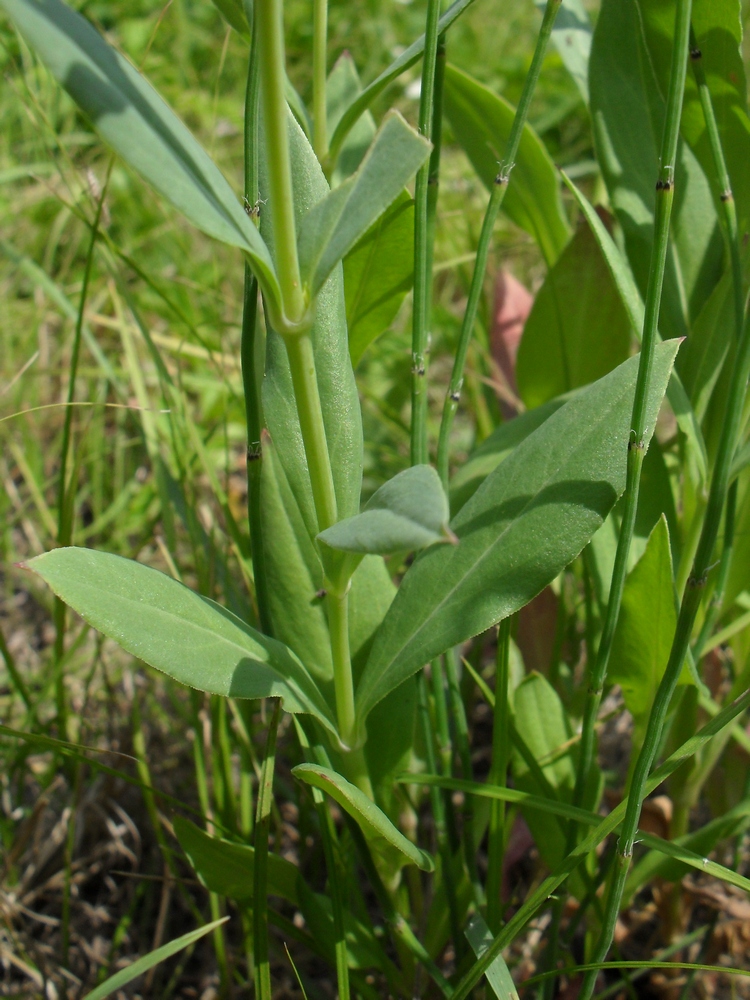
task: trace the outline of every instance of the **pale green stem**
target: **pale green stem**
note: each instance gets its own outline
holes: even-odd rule
[[[724,421],[715,463],[703,527],[692,571],[684,593],[668,663],[652,707],[642,748],[634,770],[626,814],[618,843],[616,868],[608,896],[602,933],[593,958],[594,962],[601,962],[609,949],[632,856],[638,822],[651,768],[658,749],[668,708],[683,666],[696,616],[706,584],[728,490],[732,463],[740,431],[744,399],[750,370],[750,319],[746,316],[741,340],[734,359]],[[597,975],[588,973],[581,994],[582,1000],[589,1000]]]
[[[313,140],[314,150],[320,162],[324,163],[328,154],[327,116],[326,84],[327,75],[328,0],[314,0],[313,19],[313,128]]]
[[[281,699],[275,699],[268,730],[265,758],[262,767],[259,784],[254,842],[253,889],[254,938],[253,947],[255,966],[255,987],[258,1000],[272,1000],[272,988],[270,976],[268,933],[268,842],[273,801],[273,783],[275,766],[277,733],[281,709]]]
[[[448,478],[450,433],[460,399],[466,360],[482,293],[494,226],[508,187],[512,171],[553,26],[562,0],[548,0],[531,64],[525,80],[523,89],[483,221],[469,294],[463,320],[449,385],[444,404],[439,436],[437,466],[442,482],[447,485]]]
[[[348,625],[348,594],[338,596],[329,592],[327,599],[330,635],[334,672],[335,695],[339,733],[344,744],[351,747],[354,743],[355,727],[354,693],[349,644]]]
[[[509,656],[511,629],[511,617],[500,621],[497,644],[494,716],[493,720],[492,759],[488,783],[501,788],[506,787],[510,742],[508,694]],[[488,843],[488,867],[486,888],[487,908],[487,924],[494,935],[499,931],[502,920],[502,903],[501,896],[502,870],[505,841],[505,801],[493,799],[490,808]]]
[[[272,220],[276,263],[285,318],[292,323],[300,323],[305,317],[307,310],[301,282],[297,249],[292,180],[288,136],[287,108],[285,97],[285,67],[282,0],[256,0],[254,11],[255,29],[258,33],[261,92],[265,131],[265,151],[268,167],[269,210]]]
[[[428,347],[431,285],[429,242],[428,201],[430,165],[429,159],[418,171],[415,187],[414,284],[412,329],[412,368],[411,465],[427,463],[428,459],[427,416],[427,380],[426,376]],[[419,132],[428,139],[432,139],[434,90],[439,28],[440,0],[428,0],[418,123]]]
[[[590,668],[573,802],[578,806],[582,802],[595,751],[595,727],[605,683],[610,653],[619,615],[637,509],[646,432],[647,403],[652,371],[666,259],[669,241],[669,229],[674,192],[674,168],[686,73],[691,0],[677,0],[674,38],[665,123],[657,181],[654,231],[639,364],[628,445],[626,483],[623,518],[619,536],[608,602],[604,617],[599,648]]]

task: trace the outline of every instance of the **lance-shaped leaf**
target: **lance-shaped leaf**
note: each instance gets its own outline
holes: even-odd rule
[[[536,239],[549,266],[555,262],[570,237],[570,230],[561,201],[559,180],[553,164],[543,144],[528,123],[523,132],[502,209],[513,221]],[[444,107],[454,133],[483,183],[492,189],[515,116],[515,108],[472,77],[452,66],[446,66]]]
[[[417,465],[399,473],[376,491],[361,514],[340,521],[317,536],[330,547],[344,551],[361,554],[389,554],[420,549],[437,542],[454,540],[448,528],[449,512],[448,501],[436,471],[430,465]]]
[[[306,763],[297,766],[291,770],[296,777],[331,796],[359,825],[370,847],[385,863],[389,870],[397,871],[406,864],[413,864],[422,870],[430,872],[434,870],[434,863],[430,855],[417,847],[400,832],[377,805],[359,789],[333,770],[313,764]]]
[[[249,41],[251,36],[250,28],[245,7],[242,0],[211,0],[219,11],[227,23],[244,38]]]
[[[271,256],[258,231],[240,205],[227,180],[195,138],[144,77],[94,30],[87,20],[59,0],[0,0],[18,30],[104,138],[149,184],[206,234],[245,251],[272,307],[280,309],[280,292]]]
[[[519,1000],[517,988],[503,957],[500,953],[492,962],[485,972],[486,977],[491,988],[498,1000]],[[492,943],[494,937],[481,914],[475,913],[469,922],[465,931],[465,935],[478,959],[482,957]]]
[[[30,560],[26,565],[43,579],[56,594],[101,633],[116,640],[126,651],[182,683],[213,694],[238,698],[281,697],[288,712],[311,714],[332,733],[336,731],[324,699],[306,669],[286,646],[256,631],[221,606],[154,569],[116,555],[82,548],[58,548]]]
[[[585,103],[589,102],[588,75],[589,59],[593,32],[589,16],[581,0],[562,0],[552,31],[551,40],[577,87]],[[544,0],[535,0],[535,4],[542,14],[546,6]]]
[[[193,823],[178,815],[174,820],[175,835],[202,884],[211,891],[235,900],[252,900],[254,887],[254,847],[235,843],[208,834]],[[268,892],[284,899],[295,905],[299,905],[298,881],[301,877],[299,869],[291,862],[279,855],[269,852],[267,860],[268,868]]]
[[[304,216],[300,224],[298,239],[301,275],[314,296],[339,262],[401,193],[405,184],[411,179],[430,154],[431,144],[407,124],[400,114],[391,111],[386,117],[363,161],[355,173],[318,203]]]
[[[634,356],[595,384],[581,391],[542,424],[484,482],[450,524],[460,543],[456,546],[434,546],[421,553],[407,572],[377,636],[356,693],[358,724],[363,727],[368,713],[386,694],[433,657],[483,631],[524,606],[579,553],[604,520],[625,487],[627,449],[638,361]],[[652,432],[678,346],[674,341],[656,346],[646,425]]]

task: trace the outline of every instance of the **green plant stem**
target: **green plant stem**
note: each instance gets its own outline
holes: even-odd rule
[[[598,650],[589,670],[587,695],[584,711],[573,803],[581,805],[595,753],[595,728],[605,682],[612,644],[619,615],[638,504],[641,472],[645,450],[644,446],[646,410],[652,370],[669,236],[669,228],[674,192],[674,168],[686,72],[691,0],[677,0],[674,37],[666,113],[656,191],[655,221],[639,364],[628,445],[624,508],[608,600]],[[576,837],[574,827],[570,836]]]
[[[620,825],[629,802],[627,797],[586,836],[549,876],[530,892],[523,904],[504,926],[483,955],[462,978],[455,989],[454,1000],[465,1000],[497,956],[511,943],[555,891],[585,859],[595,847]],[[704,726],[699,732],[675,751],[647,780],[646,788],[647,795],[656,788],[719,733],[734,722],[750,706],[750,688],[743,695],[727,706]]]
[[[449,385],[445,398],[438,443],[437,469],[445,486],[448,481],[450,434],[459,403],[467,355],[483,290],[488,258],[495,223],[509,184],[512,171],[553,26],[562,0],[548,0],[532,59],[512,125],[511,130],[493,187],[483,221],[471,283]]]
[[[734,548],[736,510],[738,489],[738,482],[736,478],[731,484],[728,491],[726,508],[724,518],[724,538],[721,559],[714,587],[698,637],[693,646],[693,653],[696,659],[702,657],[702,652],[709,643],[717,617],[722,605]]]
[[[245,267],[241,345],[241,364],[247,428],[248,522],[258,616],[261,629],[266,635],[273,635],[266,573],[260,502],[260,487],[262,468],[262,453],[261,432],[262,422],[256,354],[258,330],[258,283],[247,263]],[[259,68],[257,32],[253,30],[248,67],[244,115],[244,192],[246,208],[257,221],[257,209],[259,162],[258,127],[259,109]]]
[[[272,1000],[270,973],[268,939],[268,908],[267,889],[268,867],[268,842],[273,799],[273,783],[275,763],[277,734],[281,708],[281,699],[276,699],[269,723],[265,757],[261,771],[258,793],[254,846],[253,898],[254,908],[254,937],[253,942],[256,994],[259,1000]]]
[[[683,666],[697,612],[704,592],[728,490],[732,463],[740,430],[745,393],[750,370],[750,318],[746,318],[741,339],[735,359],[731,359],[732,371],[725,416],[715,462],[703,526],[692,570],[684,593],[668,663],[652,707],[642,748],[634,769],[626,814],[618,844],[618,855],[613,878],[610,884],[601,936],[594,954],[594,962],[602,961],[609,949],[632,856],[638,821],[650,770],[659,747],[667,711]],[[594,972],[586,976],[581,996],[585,1000],[589,1000],[596,978]]]
[[[72,511],[76,485],[71,481],[69,495],[67,479],[67,466],[71,440],[74,409],[73,405],[84,322],[85,309],[93,264],[94,253],[105,199],[114,158],[110,158],[105,179],[96,207],[87,250],[75,327],[68,380],[67,405],[65,409],[62,437],[59,475],[57,487],[57,543],[62,546],[70,545],[72,535],[73,518]],[[66,605],[59,597],[54,597],[53,616],[55,627],[55,642],[54,647],[56,706],[58,728],[61,739],[67,740],[67,706],[62,666],[67,616]]]
[[[473,781],[473,773],[467,716],[458,678],[457,659],[455,648],[447,652],[445,657],[450,709],[454,723],[457,749],[463,780]],[[474,834],[474,810],[472,796],[465,796],[463,808],[462,841],[466,865],[473,891],[474,899],[477,906],[483,905],[485,897],[478,870]]]
[[[327,78],[328,0],[314,0],[313,9],[313,56],[312,60],[313,92],[313,148],[320,162],[325,163],[328,153],[326,84]]]
[[[334,673],[334,683],[338,725],[340,737],[346,746],[352,746],[354,742],[355,724],[354,691],[349,644],[348,593],[341,596],[329,593],[327,598],[329,625]]]
[[[297,248],[285,92],[285,66],[283,22],[283,0],[256,0],[254,7],[254,29],[258,36],[259,53],[260,90],[265,130],[265,153],[267,158],[269,181],[269,208],[273,225],[275,255],[285,319],[292,324],[302,324],[306,316],[307,306],[301,283]]]
[[[500,622],[497,641],[496,671],[492,747],[492,760],[488,781],[491,785],[506,787],[510,740],[508,694],[510,637],[512,619],[508,617]],[[501,898],[502,870],[505,840],[505,803],[499,799],[491,802],[488,838],[488,867],[486,887],[487,907],[487,924],[494,935],[498,933],[502,920],[502,902]]]
[[[338,1000],[349,1000],[350,995],[347,945],[346,940],[342,875],[337,859],[338,846],[335,828],[327,802],[319,789],[313,788],[313,796],[320,823],[322,840],[328,875],[328,884],[331,897],[334,931],[335,955],[338,989]]]
[[[415,190],[414,283],[412,329],[411,448],[411,464],[425,464],[428,460],[427,411],[427,379],[426,375],[429,334],[430,299],[431,285],[428,213],[430,166],[430,159],[420,169],[416,177]],[[418,131],[428,139],[432,140],[440,0],[427,0],[427,12],[418,122]]]
[[[462,929],[458,911],[458,903],[449,841],[448,841],[443,794],[439,787],[431,786],[429,792],[438,851],[440,859],[440,871],[445,888],[452,937],[456,954],[463,953]],[[424,670],[418,675],[419,713],[421,718],[427,768],[430,773],[437,773],[434,745],[434,734],[430,717],[428,689]]]

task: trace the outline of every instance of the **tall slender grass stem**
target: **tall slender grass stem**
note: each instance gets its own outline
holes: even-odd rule
[[[595,752],[595,726],[605,682],[612,644],[619,615],[638,503],[644,448],[646,409],[652,369],[669,237],[669,228],[674,192],[674,168],[686,73],[691,0],[677,0],[673,49],[659,171],[656,183],[656,202],[653,239],[639,364],[628,445],[625,501],[608,602],[604,616],[600,641],[596,656],[589,650],[591,660],[573,802],[580,806]]]
[[[495,223],[506,192],[531,103],[556,17],[563,0],[548,0],[530,67],[526,77],[507,143],[493,187],[482,225],[471,283],[449,385],[444,404],[438,443],[437,469],[445,486],[448,480],[450,434],[460,398],[466,360],[483,289],[490,247]]]
[[[508,700],[509,656],[512,618],[508,617],[500,622],[498,630],[492,748],[492,760],[488,782],[499,787],[506,787],[510,744],[509,709]],[[486,888],[487,904],[487,924],[494,935],[498,932],[502,921],[502,906],[501,895],[502,869],[505,841],[505,803],[500,800],[491,800],[488,840],[488,868]]]

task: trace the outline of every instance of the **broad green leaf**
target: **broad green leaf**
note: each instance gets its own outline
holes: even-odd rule
[[[354,61],[349,52],[345,51],[339,56],[329,75],[326,86],[327,120],[328,138],[332,138],[335,129],[346,110],[361,93],[362,89]],[[348,133],[339,153],[331,178],[331,186],[335,187],[356,171],[372,142],[377,130],[373,115],[366,110]]]
[[[536,239],[548,265],[553,265],[570,238],[570,229],[562,206],[557,173],[543,144],[529,124],[526,124],[502,208],[512,220]],[[514,119],[515,109],[505,100],[460,70],[448,65],[445,74],[444,109],[456,138],[466,153],[478,175],[489,189],[493,186]]]
[[[424,50],[426,36],[422,35],[395,59],[393,63],[363,90],[356,99],[350,103],[337,123],[330,141],[330,159],[335,163],[345,139],[355,124],[387,86],[418,61]],[[445,32],[475,0],[454,0],[454,2],[439,19],[438,28],[439,33]]]
[[[180,816],[175,816],[173,823],[176,837],[202,884],[210,891],[234,900],[252,901],[254,881],[254,848],[209,835],[193,823]],[[268,852],[268,894],[281,897],[294,905],[299,905],[299,883],[302,875],[297,867],[280,855]]]
[[[485,973],[488,982],[498,1000],[519,1000],[516,987],[503,956],[499,954],[492,962]],[[465,935],[478,959],[489,949],[494,937],[480,913],[474,913],[465,931]]]
[[[430,155],[431,144],[408,125],[398,112],[390,112],[386,117],[356,173],[330,192],[304,215],[299,224],[298,243],[302,279],[315,296],[334,268],[401,193],[403,188]]]
[[[473,495],[484,480],[495,468],[511,454],[513,450],[566,402],[566,398],[559,398],[525,412],[498,426],[493,432],[471,455],[468,461],[458,469],[450,483],[450,500],[451,510],[454,516]]]
[[[273,631],[274,636],[291,649],[318,681],[330,681],[333,675],[329,632],[325,602],[321,594],[324,584],[324,574],[316,544],[308,533],[299,507],[290,487],[273,439],[267,431],[262,431],[263,464],[261,474],[261,512],[264,542],[264,561]]]
[[[390,326],[413,282],[414,202],[405,190],[344,258],[344,276],[349,346],[352,362],[356,366],[367,348]]]
[[[592,386],[578,393],[531,434],[486,480],[450,524],[459,541],[458,546],[435,546],[422,552],[409,569],[378,633],[356,693],[357,714],[360,728],[374,704],[433,657],[483,631],[526,604],[578,554],[604,520],[625,487],[626,456],[638,359],[634,357]],[[652,384],[648,402],[647,426],[653,428],[678,345],[673,342],[656,347]]]
[[[242,0],[211,0],[219,11],[227,23],[244,38],[249,41],[251,36],[251,33],[246,11]]]
[[[750,173],[747,168],[750,155],[750,123],[747,112],[747,81],[741,52],[742,36],[742,10],[739,0],[693,0],[691,19],[709,89],[738,214],[740,232],[747,228],[750,217]],[[675,16],[673,0],[637,0],[648,52],[663,95],[667,93]],[[718,199],[717,180],[704,117],[693,72],[688,68],[680,125],[681,134],[693,150],[707,175],[714,183],[714,199]]]
[[[562,176],[568,188],[574,196],[596,239],[627,313],[633,330],[640,342],[644,323],[644,304],[628,263],[621,253],[593,206],[563,172]],[[673,370],[667,390],[667,397],[681,431],[685,434],[690,444],[701,475],[705,478],[707,467],[706,448],[698,421],[677,370]]]
[[[189,932],[142,957],[114,974],[85,996],[82,1000],[100,1000],[120,990],[129,983],[148,972],[153,967],[194,943],[228,921],[230,917],[223,917]]]
[[[448,529],[449,512],[448,501],[436,471],[430,465],[417,465],[403,471],[381,486],[370,499],[361,514],[341,521],[319,534],[318,538],[332,548],[359,554],[389,554],[420,549],[440,541],[450,541],[452,537]]]
[[[314,764],[305,763],[292,768],[292,773],[299,779],[328,794],[358,823],[370,847],[383,861],[390,870],[398,870],[406,864],[414,864],[423,871],[434,871],[434,862],[428,853],[418,848],[399,831],[377,805],[360,790],[334,771]]]
[[[531,409],[571,390],[595,381],[628,358],[630,343],[630,321],[595,237],[584,221],[549,272],[535,298],[531,312],[525,324],[516,362],[516,377],[519,393],[527,408]]]
[[[669,535],[666,518],[662,516],[654,527],[643,555],[628,576],[624,588],[620,612],[613,642],[608,675],[609,682],[620,685],[626,706],[633,716],[635,728],[633,740],[635,748],[641,747],[653,702],[667,664],[677,622],[676,602]],[[689,671],[685,666],[679,683],[692,683]]]
[[[623,230],[627,252],[641,295],[645,295],[649,274],[660,144],[666,108],[642,34],[638,4],[603,0],[594,35],[590,61],[591,112],[597,157],[612,205]],[[684,336],[722,273],[723,244],[708,181],[690,148],[681,141],[676,161],[675,194],[671,225],[672,251],[668,254],[659,324],[665,337]]]
[[[99,551],[72,547],[52,550],[29,561],[26,565],[42,578],[56,594],[101,633],[117,641],[129,653],[184,684],[213,694],[238,698],[281,697],[286,711],[311,714],[333,735],[336,729],[323,697],[301,662],[281,643],[260,634],[225,609],[160,572],[135,561]]]
[[[360,405],[348,348],[342,270],[337,266],[318,294],[314,323],[311,331],[319,392],[332,468],[339,518],[349,517],[359,512],[363,454]],[[263,380],[262,397],[264,419],[310,538],[315,539],[318,527],[286,350],[282,338],[267,324],[268,333],[265,376]],[[290,114],[288,120],[297,224],[309,209],[327,195],[329,188],[313,150],[299,125]],[[272,249],[273,239],[268,213],[261,212],[261,231]],[[262,197],[268,189],[265,165],[261,161],[260,188]]]
[[[271,307],[280,311],[280,292],[271,256],[256,227],[243,210],[226,179],[193,136],[141,74],[79,15],[59,0],[0,0],[13,23],[104,138],[143,178],[203,232],[246,252]]]
[[[588,14],[581,0],[562,0],[552,31],[551,40],[577,87],[585,103],[589,102],[588,75],[588,68],[592,37],[592,28]],[[546,5],[544,0],[535,0],[536,7],[543,13]]]

